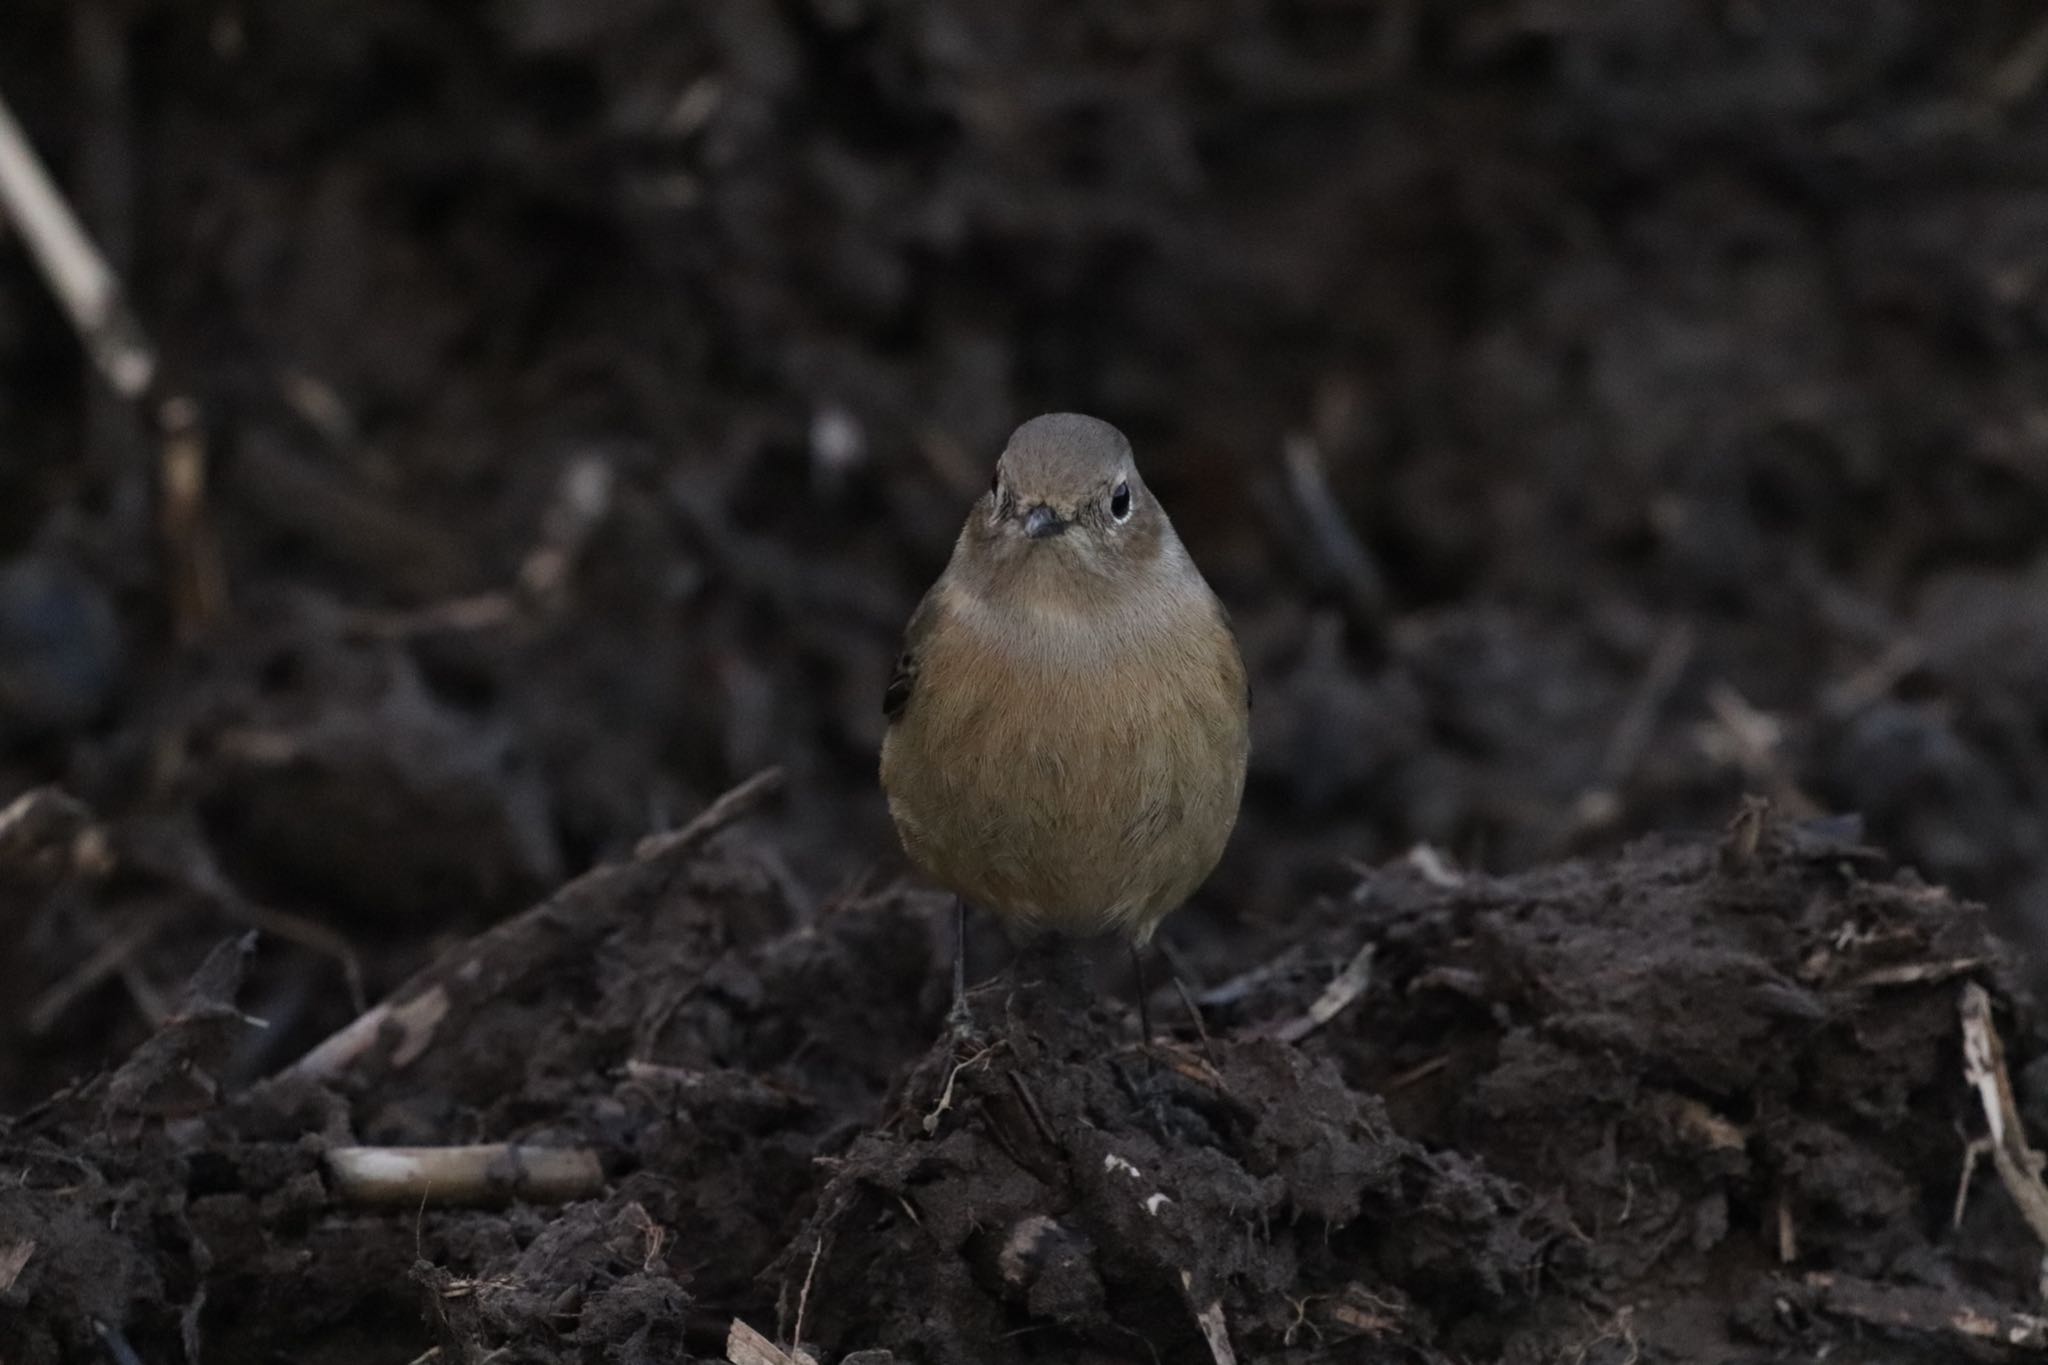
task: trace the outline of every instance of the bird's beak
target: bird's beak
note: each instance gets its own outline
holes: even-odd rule
[[[1027,537],[1036,540],[1061,535],[1067,528],[1068,523],[1064,521],[1048,506],[1039,505],[1031,508],[1024,518],[1024,529]]]

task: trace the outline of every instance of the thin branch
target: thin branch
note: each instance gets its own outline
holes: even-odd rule
[[[158,366],[155,350],[127,307],[117,277],[86,233],[28,140],[4,98],[0,96],[0,210],[15,224],[44,276],[78,332],[94,362],[111,387],[124,398],[140,401],[154,381]]]
[[[203,634],[226,608],[225,577],[206,502],[207,451],[199,408],[190,397],[163,390],[158,352],[129,307],[119,278],[82,226],[5,102],[0,97],[0,217],[13,222],[100,374],[114,392],[152,417],[161,441],[156,493],[160,548],[165,560],[171,616],[180,640],[188,643]]]
[[[1216,1365],[1237,1365],[1237,1359],[1229,1337],[1227,1322],[1220,1299],[1195,1310],[1196,1320]],[[1189,1295],[1191,1306],[1193,1289],[1191,1273],[1182,1270],[1181,1275],[1184,1291]]]
[[[677,852],[698,846],[726,827],[746,817],[778,795],[785,785],[786,775],[780,767],[769,767],[755,774],[721,796],[679,830],[642,839],[633,851],[636,861],[646,862],[671,857]]]
[[[2031,1353],[2048,1352],[2048,1318],[1984,1307],[1958,1292],[1879,1282],[1815,1271],[1806,1275],[1804,1283],[1820,1312],[1900,1335],[1935,1338],[1959,1353],[1973,1347],[1993,1346]]]
[[[1312,1003],[1307,1013],[1280,1026],[1274,1035],[1281,1041],[1291,1043],[1299,1042],[1340,1014],[1361,996],[1370,984],[1376,945],[1368,941]]]
[[[2001,1041],[1992,1022],[1990,997],[1982,986],[1973,981],[1963,985],[1959,1000],[1965,1078],[1977,1094],[1987,1125],[1986,1145],[2002,1182],[2040,1245],[2048,1251],[2048,1188],[2041,1182],[2042,1158],[2030,1148],[2014,1098]],[[2043,1256],[2043,1278],[2048,1280],[2048,1256]]]
[[[783,788],[784,770],[769,767],[718,798],[681,830],[641,840],[631,864],[598,866],[560,888],[548,898],[456,947],[419,971],[388,998],[326,1040],[280,1074],[282,1078],[331,1078],[371,1051],[388,1022],[402,1029],[401,1044],[390,1060],[403,1067],[430,1043],[442,1019],[460,1001],[474,1000],[479,991],[503,988],[507,981],[537,970],[554,955],[603,933],[606,921],[589,913],[583,898],[623,877],[661,876],[714,834],[753,813]],[[495,987],[479,985],[486,973],[495,978]]]
[[[1283,466],[1289,493],[1302,516],[1308,536],[1327,569],[1341,587],[1355,623],[1368,632],[1377,633],[1385,628],[1389,610],[1389,596],[1382,572],[1328,484],[1321,451],[1310,437],[1293,433],[1283,442]]]
[[[727,1359],[731,1365],[816,1365],[811,1357],[799,1349],[793,1353],[785,1351],[740,1320],[735,1319],[731,1325],[726,1345]]]
[[[468,1205],[518,1200],[531,1203],[562,1203],[599,1194],[604,1184],[602,1165],[590,1149],[523,1147],[505,1143],[471,1146],[428,1148],[336,1147],[326,1153],[325,1162],[338,1194],[349,1202],[375,1206]]]

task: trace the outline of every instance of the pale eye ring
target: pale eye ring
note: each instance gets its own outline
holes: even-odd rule
[[[1128,482],[1119,482],[1112,493],[1110,501],[1110,510],[1112,518],[1118,523],[1126,522],[1132,514],[1132,496]]]

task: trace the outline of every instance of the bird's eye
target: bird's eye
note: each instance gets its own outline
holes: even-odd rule
[[[1120,482],[1113,491],[1110,503],[1110,509],[1113,519],[1119,523],[1127,521],[1131,514],[1132,506],[1130,489],[1127,482]]]

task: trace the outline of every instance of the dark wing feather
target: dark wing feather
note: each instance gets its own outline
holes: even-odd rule
[[[936,586],[920,603],[905,630],[902,649],[898,656],[889,682],[883,696],[883,713],[892,724],[902,716],[912,697],[917,679],[921,647],[935,617]]]

